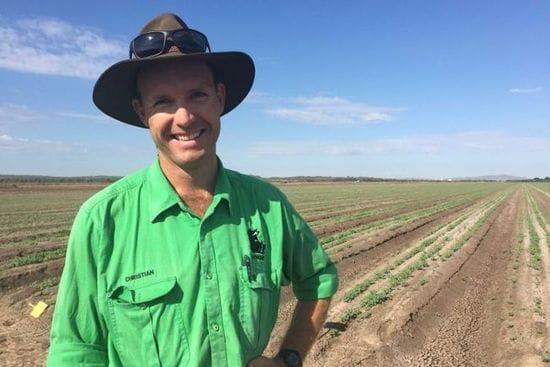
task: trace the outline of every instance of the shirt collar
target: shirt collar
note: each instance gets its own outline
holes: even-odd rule
[[[157,157],[149,168],[147,176],[147,187],[150,199],[149,200],[150,221],[152,222],[162,213],[175,205],[179,205],[181,201],[179,197],[165,176],[161,169],[158,157]]]
[[[161,169],[158,156],[149,168],[147,175],[147,187],[150,197],[149,204],[149,208],[150,221],[153,222],[160,214],[176,205],[180,206],[183,210],[187,210],[176,192],[173,188]],[[231,184],[222,163],[218,157],[218,172],[216,178],[215,190],[210,207],[214,210],[221,201],[226,201],[229,211],[231,215],[231,200],[230,202]],[[210,210],[210,208],[205,215],[206,216]]]
[[[232,189],[230,181],[228,177],[227,172],[222,163],[218,157],[218,171],[216,179],[215,189],[211,207],[215,208],[221,201],[225,201],[228,206],[229,212],[231,215],[231,189]]]

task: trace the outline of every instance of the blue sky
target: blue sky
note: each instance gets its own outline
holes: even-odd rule
[[[161,12],[177,12],[190,26],[208,35],[213,51],[241,50],[251,55],[256,65],[256,80],[250,95],[238,108],[222,118],[222,133],[217,150],[225,166],[247,173],[268,176],[315,175],[438,178],[495,174],[508,174],[526,177],[550,176],[550,19],[550,2],[546,1],[230,1],[95,1],[91,2],[22,0],[4,3],[0,11],[0,134],[0,174],[89,175],[124,175],[149,164],[156,153],[147,131],[106,118],[91,102],[92,87],[99,74],[113,63],[127,57],[128,44],[144,23]]]

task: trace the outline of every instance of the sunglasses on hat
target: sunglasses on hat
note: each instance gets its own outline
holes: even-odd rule
[[[177,47],[183,54],[194,53],[199,53],[210,52],[210,47],[206,36],[202,33],[198,31],[190,29],[179,29],[171,31],[154,31],[145,33],[138,36],[130,43],[130,47],[129,58],[143,58],[154,57],[162,54],[173,45]]]

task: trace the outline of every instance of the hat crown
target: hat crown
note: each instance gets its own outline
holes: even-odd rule
[[[170,31],[180,29],[188,29],[188,27],[184,21],[180,17],[175,14],[171,13],[166,13],[158,16],[154,18],[150,21],[141,29],[140,34],[155,31]]]

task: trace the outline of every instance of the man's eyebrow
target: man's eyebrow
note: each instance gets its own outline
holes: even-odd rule
[[[154,103],[160,100],[167,99],[171,99],[171,97],[169,95],[165,94],[154,94],[149,97],[149,100]]]
[[[204,85],[200,85],[202,86],[193,87],[195,88],[191,88],[187,91],[190,93],[199,92],[206,92],[208,88],[208,86]]]
[[[160,93],[158,94],[153,94],[151,97],[151,98],[157,100],[155,99],[169,98],[169,95],[168,94]]]

